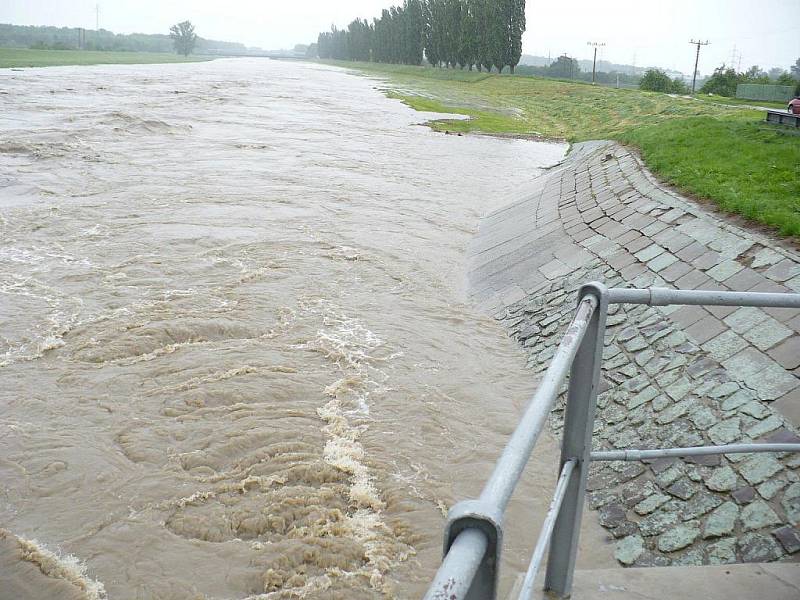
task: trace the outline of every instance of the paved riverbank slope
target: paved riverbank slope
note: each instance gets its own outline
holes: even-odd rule
[[[745,291],[800,292],[800,256],[766,238],[723,221],[657,183],[631,151],[610,141],[576,144],[566,161],[537,180],[512,203],[486,216],[471,250],[470,282],[473,299],[502,322],[529,354],[529,368],[542,373],[574,312],[576,288],[585,281],[598,280],[609,286],[654,286]],[[800,441],[800,313],[778,308],[620,307],[609,316],[595,443],[598,448],[641,448],[761,441]],[[800,456],[760,454],[701,458],[694,460],[666,459],[648,463],[598,463],[589,481],[589,502],[601,524],[617,539],[616,558],[625,565],[682,565],[785,560],[800,557]],[[553,429],[560,430],[562,403],[552,416]]]

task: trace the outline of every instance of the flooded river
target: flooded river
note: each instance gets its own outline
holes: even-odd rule
[[[439,562],[443,514],[452,503],[478,492],[535,384],[520,351],[495,322],[468,305],[464,287],[465,251],[483,213],[506,202],[541,170],[563,158],[565,145],[435,134],[419,124],[425,117],[377,91],[378,82],[323,66],[245,59],[181,65],[70,67],[0,72],[0,529],[0,597],[26,590],[30,598],[188,599],[417,597]],[[505,571],[522,568],[553,488],[553,441],[546,439],[543,459],[535,462],[511,513],[522,519],[509,535]]]

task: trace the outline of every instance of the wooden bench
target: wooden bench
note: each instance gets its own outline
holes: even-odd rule
[[[800,128],[800,115],[794,114],[787,111],[767,110],[766,121],[770,123],[786,125],[792,126]]]

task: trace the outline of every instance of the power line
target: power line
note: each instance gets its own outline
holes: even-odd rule
[[[592,84],[595,84],[596,72],[597,47],[603,47],[607,44],[603,43],[593,42],[587,42],[587,45],[595,47],[594,48],[593,68],[592,75]]]
[[[689,44],[696,45],[697,48],[696,53],[696,58],[693,75],[692,84],[692,94],[696,93],[695,92],[696,81],[698,69],[700,49],[701,46],[705,46],[711,44],[707,39],[705,42],[699,41],[691,40]]]

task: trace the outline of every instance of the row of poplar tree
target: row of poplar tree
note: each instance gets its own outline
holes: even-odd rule
[[[370,23],[366,20],[356,19],[345,29],[333,29],[319,34],[317,51],[319,58],[419,65],[425,58],[431,65],[458,68],[497,69],[500,73],[507,65],[513,73],[520,59],[522,50],[522,35],[525,30],[525,0],[404,0],[402,5],[383,10],[381,16]]]

